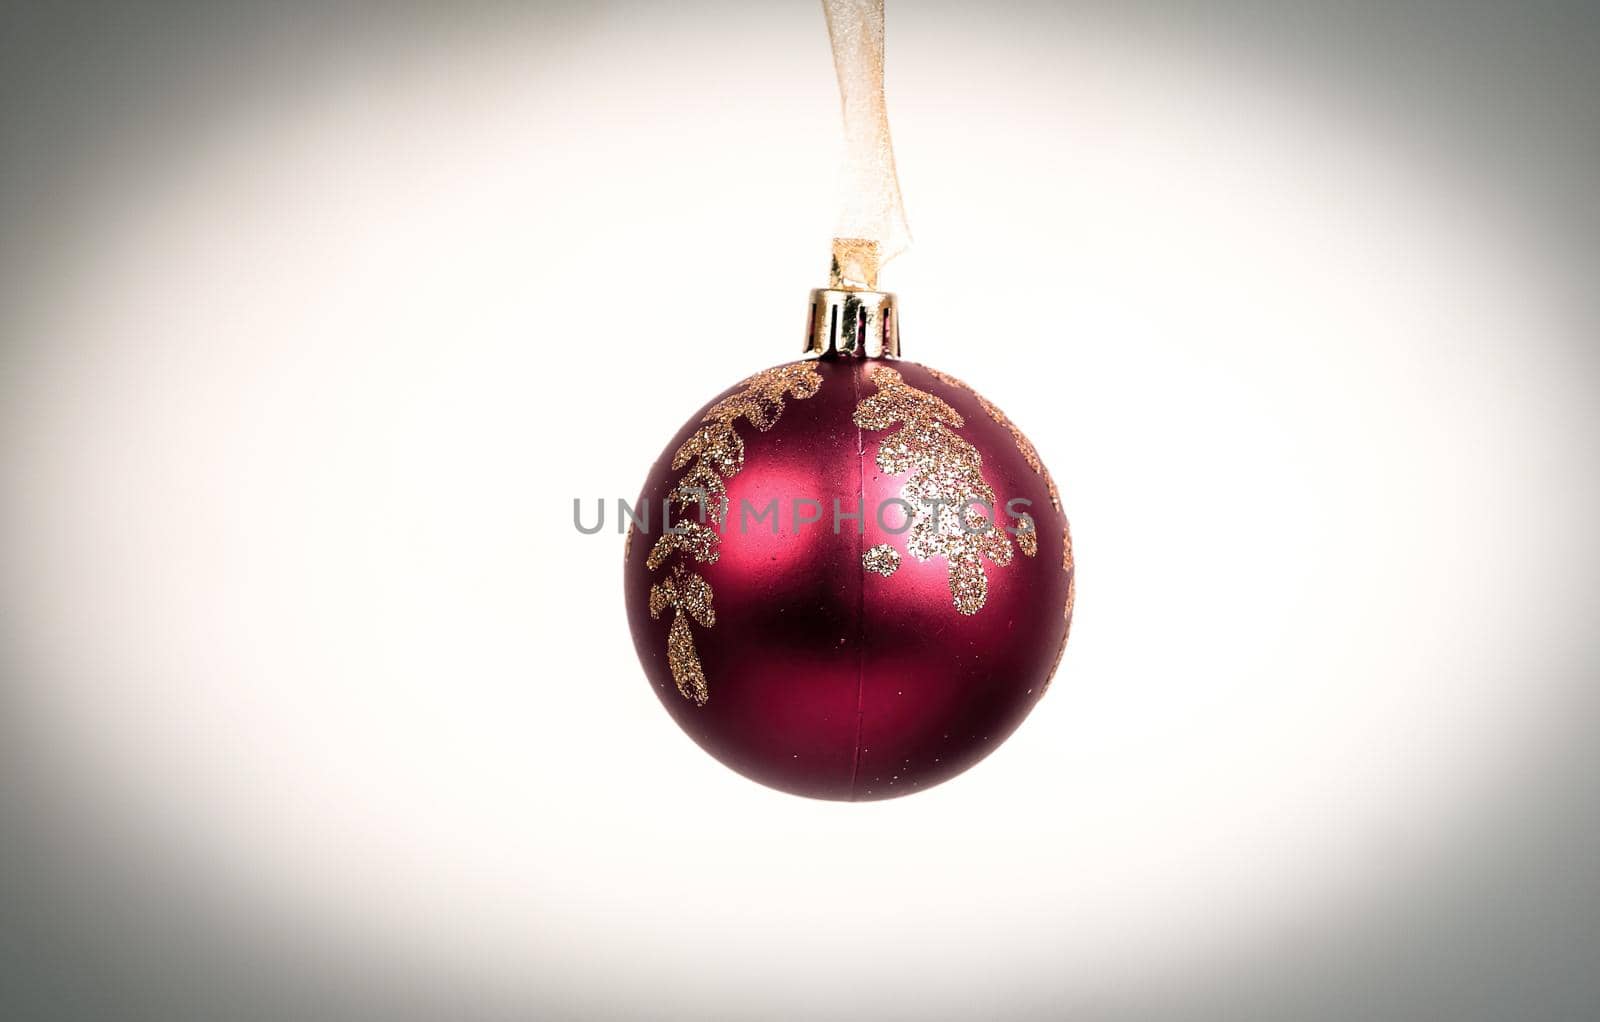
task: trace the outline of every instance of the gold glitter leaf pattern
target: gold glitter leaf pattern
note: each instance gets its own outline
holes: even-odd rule
[[[886,577],[892,576],[900,568],[901,560],[899,552],[892,546],[888,544],[878,544],[862,554],[862,564],[865,569]]]
[[[712,604],[713,593],[709,584],[701,577],[680,564],[675,566],[671,575],[651,587],[649,605],[651,616],[656,619],[668,607],[687,613],[696,623],[708,628],[715,625],[715,616]]]
[[[1019,548],[1025,556],[1032,557],[1036,556],[1038,548],[1038,533],[1032,516],[1024,512],[1018,518],[1016,540]]]
[[[702,426],[683,443],[674,455],[673,468],[680,469],[695,459],[701,459],[702,467],[713,470],[722,477],[731,477],[742,468],[744,456],[743,442],[729,421],[714,421]]]
[[[699,517],[702,522],[708,513],[720,523],[725,521],[727,513],[726,485],[723,476],[712,466],[697,459],[693,468],[681,478],[669,495],[669,500],[682,510],[693,504],[701,505],[702,511]]]
[[[688,552],[697,562],[714,564],[718,556],[716,548],[719,541],[719,535],[711,527],[689,520],[670,526],[671,531],[664,532],[657,540],[647,558],[647,566],[652,570],[656,570],[677,552]]]
[[[1064,547],[1062,567],[1069,576],[1067,597],[1064,611],[1065,627],[1052,667],[1041,692],[1041,696],[1047,691],[1064,655],[1070,633],[1075,603],[1076,587],[1075,566],[1070,526],[1064,525]]]
[[[859,402],[853,421],[863,429],[880,430],[901,427],[881,442],[876,462],[886,474],[908,474],[901,496],[913,509],[906,551],[921,561],[943,556],[948,564],[948,580],[954,606],[960,614],[973,615],[983,608],[987,597],[987,576],[982,562],[985,558],[1000,567],[1011,563],[1014,549],[1006,531],[991,521],[981,531],[970,518],[973,503],[980,501],[992,509],[996,503],[994,492],[981,476],[981,453],[952,430],[965,424],[961,416],[940,398],[907,385],[897,371],[887,366],[875,366],[870,373],[878,392]],[[973,529],[963,529],[964,519]]]
[[[1061,505],[1058,489],[1048,470],[1043,464],[1034,445],[1001,410],[960,379],[929,367],[928,372],[942,383],[967,391],[993,420],[1011,433],[1018,450],[1028,465],[1044,479],[1052,506],[1059,512]],[[1046,691],[1064,654],[1071,626],[1076,594],[1075,568],[1070,526],[1064,522],[1062,570],[1069,574],[1068,591],[1064,613],[1065,623],[1062,639],[1049,675],[1045,683]],[[1019,531],[1025,525],[1031,528],[1028,532],[1018,531],[1018,544],[1025,554],[1033,557],[1037,548],[1037,532],[1030,527],[1034,524],[1031,516],[1024,516],[1027,520],[1018,524]]]
[[[1058,490],[1048,470],[1043,464],[1033,443],[1000,409],[960,379],[941,371],[929,368],[927,372],[942,383],[965,390],[971,395],[990,418],[1010,433],[1019,452],[1029,467],[1044,479],[1053,509],[1061,511],[1061,504]]]
[[[698,657],[688,619],[684,612],[680,611],[675,614],[669,630],[668,643],[668,659],[671,672],[680,693],[698,706],[704,706],[709,698],[709,691],[703,668]]]
[[[797,362],[764,370],[744,380],[736,392],[714,404],[702,418],[701,424],[673,455],[673,470],[686,470],[669,495],[669,505],[684,513],[691,504],[699,504],[698,520],[679,520],[658,538],[647,559],[647,567],[655,572],[674,560],[670,574],[650,587],[649,608],[653,619],[670,609],[674,611],[667,642],[669,670],[680,693],[699,707],[709,700],[709,687],[695,645],[691,622],[710,629],[715,623],[711,584],[687,567],[682,554],[698,563],[716,563],[721,535],[704,521],[707,512],[720,523],[726,519],[727,499],[726,481],[744,466],[745,446],[734,425],[741,417],[763,433],[774,426],[783,412],[785,398],[804,399],[816,394],[823,380],[811,362]]]

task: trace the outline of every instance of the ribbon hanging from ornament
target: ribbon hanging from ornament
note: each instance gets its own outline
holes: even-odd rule
[[[895,166],[884,92],[884,0],[822,0],[840,90],[845,146],[839,181],[838,218],[836,222],[831,287],[876,290],[878,269],[907,248],[911,241]]]

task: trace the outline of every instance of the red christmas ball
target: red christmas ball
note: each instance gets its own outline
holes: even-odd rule
[[[1044,693],[1067,641],[1075,589],[1071,539],[1055,486],[1028,439],[994,406],[951,376],[898,358],[826,358],[777,365],[730,388],[691,418],[666,447],[645,482],[625,553],[625,587],[631,632],[645,672],[672,718],[709,754],[753,780],[787,792],[832,800],[876,800],[922,791],[969,768],[1005,741]]]

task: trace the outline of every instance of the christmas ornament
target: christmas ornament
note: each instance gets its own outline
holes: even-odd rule
[[[875,290],[879,264],[904,246],[906,235],[882,104],[882,0],[826,2],[846,121],[846,189],[828,289],[813,290],[804,359],[761,371],[717,396],[681,428],[648,474],[625,549],[625,590],[632,636],[646,673],[672,718],[706,751],[749,778],[794,794],[837,800],[876,800],[920,791],[966,770],[1004,741],[1042,696],[1066,646],[1075,591],[1072,543],[1056,486],[1031,443],[1000,409],[947,373],[901,359],[896,296]]]

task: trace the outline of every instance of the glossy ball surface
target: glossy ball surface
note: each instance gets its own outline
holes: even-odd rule
[[[832,800],[876,800],[922,791],[970,768],[1006,740],[1043,694],[1066,643],[1074,588],[1070,534],[1053,484],[1031,445],[999,410],[948,375],[902,360],[820,359],[774,367],[720,394],[678,431],[648,474],[638,506],[651,508],[648,526],[630,530],[625,559],[625,592],[631,632],[645,672],[668,713],[707,753],[753,780],[793,794]],[[915,519],[905,512],[930,495],[975,495],[994,506],[994,523],[1020,531],[967,533],[946,509],[935,529],[928,504]],[[715,508],[725,496],[726,519],[699,527],[698,491]],[[662,501],[669,501],[668,520],[690,533],[670,536],[662,531]],[[975,503],[965,522],[981,530],[988,512]],[[1006,508],[1012,502],[1032,519],[1033,533]]]

